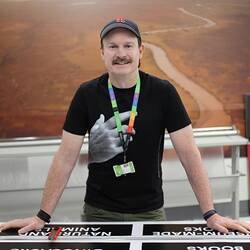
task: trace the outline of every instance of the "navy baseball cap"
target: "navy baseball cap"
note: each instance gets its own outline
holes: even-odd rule
[[[101,41],[111,30],[118,28],[123,28],[131,31],[137,38],[141,40],[141,37],[139,29],[136,23],[128,19],[126,19],[122,17],[117,17],[119,18],[114,19],[105,25],[101,31],[100,34]]]

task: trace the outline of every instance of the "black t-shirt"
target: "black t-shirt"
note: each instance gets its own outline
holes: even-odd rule
[[[129,145],[127,155],[127,161],[133,161],[136,172],[132,174],[128,174],[120,177],[116,177],[112,166],[123,163],[123,154],[120,154],[109,160],[101,163],[94,163],[88,164],[89,172],[85,200],[89,204],[104,209],[117,212],[132,213],[144,212],[154,210],[163,206],[162,176],[161,165],[162,160],[165,128],[170,133],[180,129],[190,124],[190,119],[176,90],[172,84],[165,80],[163,80],[140,71],[141,88],[134,128],[137,133],[133,136],[133,140]],[[71,133],[79,135],[83,135],[90,130],[100,116],[100,114],[104,114],[106,120],[114,116],[108,91],[107,80],[108,82],[108,74],[106,73],[98,78],[82,84],[77,91],[73,99],[69,108],[63,129]],[[116,99],[120,113],[131,110],[135,86],[127,89],[114,88]]]

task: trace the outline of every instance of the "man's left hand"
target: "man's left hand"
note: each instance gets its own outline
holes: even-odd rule
[[[212,229],[216,230],[223,233],[228,233],[230,229],[231,230],[235,230],[239,231],[243,233],[249,234],[250,232],[250,224],[246,222],[242,221],[236,220],[229,218],[221,216],[218,214],[214,214],[214,215],[210,217],[207,221],[207,226]]]

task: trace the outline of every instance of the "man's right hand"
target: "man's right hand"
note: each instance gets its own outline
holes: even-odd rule
[[[33,230],[38,230],[44,227],[45,223],[44,221],[40,219],[36,216],[27,218],[21,219],[17,219],[9,221],[5,223],[0,224],[0,232],[11,228],[19,228],[18,232],[19,234],[23,234]]]

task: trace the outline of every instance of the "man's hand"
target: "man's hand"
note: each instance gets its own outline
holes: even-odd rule
[[[11,228],[20,228],[18,231],[19,234],[23,234],[30,231],[34,230],[38,230],[44,227],[45,223],[44,221],[35,216],[33,217],[31,217],[22,219],[18,219],[12,220],[2,224],[0,224],[0,232]]]
[[[236,230],[246,234],[250,233],[250,224],[246,222],[242,221],[236,220],[229,218],[221,216],[218,214],[214,214],[214,215],[210,217],[207,221],[207,226],[212,229],[216,230],[223,233],[228,233],[230,229],[231,230]]]
[[[109,119],[110,120],[105,121],[105,118],[103,114],[101,114],[99,119],[95,122],[94,126],[90,129],[89,144],[89,163],[96,162],[103,162],[108,160],[123,152],[123,149],[121,141],[116,128],[116,125],[114,116]],[[121,122],[128,120],[130,116],[130,111],[120,113]],[[127,132],[127,125],[122,125],[123,133]],[[126,140],[126,135],[124,135],[124,140]],[[133,129],[133,135],[135,132]],[[132,140],[132,136],[130,139]]]

